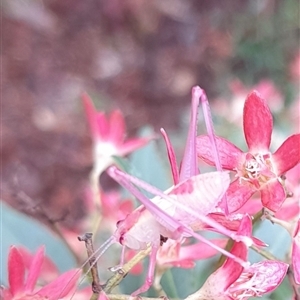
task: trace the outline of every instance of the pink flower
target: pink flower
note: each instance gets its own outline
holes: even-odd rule
[[[168,239],[159,249],[157,256],[157,267],[161,269],[167,269],[171,267],[186,268],[193,268],[195,265],[195,261],[208,258],[218,254],[217,250],[203,243],[197,243],[189,245],[183,245],[180,241]],[[211,240],[214,244],[222,248],[225,248],[228,239],[215,239]]]
[[[245,300],[255,296],[259,296],[272,291],[281,283],[285,276],[288,268],[287,264],[277,261],[265,261],[254,264],[248,267],[244,268],[239,264],[228,257],[224,264],[208,278],[204,285],[195,293],[187,297],[186,300],[232,300],[236,299]],[[240,242],[235,242],[231,251],[232,254],[246,260],[248,250],[244,243]],[[252,231],[251,220],[249,216],[245,216],[238,231],[242,234],[250,236]]]
[[[8,274],[9,288],[3,288],[0,292],[4,300],[50,299],[55,300],[62,298],[73,292],[75,290],[77,281],[81,274],[81,270],[76,269],[66,272],[53,281],[41,288],[35,289],[37,281],[40,276],[44,258],[44,246],[40,247],[35,254],[29,266],[27,268],[25,259],[17,247],[13,246],[10,249],[8,259]]]
[[[220,158],[223,169],[235,171],[237,179],[231,183],[226,195],[228,204],[228,209],[230,213],[237,211],[256,191],[260,191],[263,206],[275,212],[280,208],[286,197],[286,193],[282,184],[280,176],[300,162],[300,134],[296,134],[289,137],[279,148],[273,155],[269,150],[273,125],[272,115],[264,99],[255,91],[247,96],[245,103],[243,118],[244,132],[249,151],[245,153],[233,144],[225,139],[220,137],[216,137],[218,148],[220,152]],[[209,164],[214,165],[214,158],[212,154],[209,138],[209,136],[197,136],[197,150],[198,156]]]
[[[130,139],[125,141],[126,127],[123,115],[119,110],[114,110],[108,118],[104,112],[96,111],[91,99],[87,94],[83,94],[82,98],[87,118],[90,128],[94,144],[94,149],[95,161],[103,160],[104,169],[112,163],[112,156],[124,156],[135,150],[140,148],[146,145],[152,137],[148,138],[138,138]]]
[[[91,99],[87,94],[83,94],[82,98],[93,141],[93,163],[94,161],[93,169],[91,173],[91,182],[93,193],[93,203],[97,206],[99,205],[98,201],[100,196],[99,183],[99,177],[105,169],[114,163],[114,156],[122,157],[146,145],[153,137],[145,138],[137,138],[125,140],[126,128],[124,118],[121,112],[118,110],[113,111],[109,117],[106,116],[104,112],[97,112]]]

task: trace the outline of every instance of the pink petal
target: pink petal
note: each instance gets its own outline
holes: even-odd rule
[[[276,218],[281,219],[288,221],[291,220],[300,215],[299,197],[295,196],[292,198],[287,198],[280,209],[276,214]]]
[[[273,179],[268,182],[261,190],[261,199],[263,206],[275,212],[279,210],[286,198],[286,194],[284,189],[282,185],[277,179]]]
[[[101,291],[99,296],[98,299],[99,300],[109,300],[109,299],[105,293],[104,291]]]
[[[116,110],[111,113],[109,123],[109,140],[116,145],[120,145],[123,143],[125,136],[126,127],[123,115],[122,114],[119,110]]]
[[[203,243],[198,243],[194,244],[185,246],[181,246],[181,247],[179,251],[179,255],[178,259],[179,261],[184,260],[195,260],[206,259],[211,257],[217,254],[219,254],[219,252],[208,245]],[[212,242],[216,245],[224,249],[228,241],[228,239],[212,239],[211,242]]]
[[[23,259],[17,248],[15,246],[11,246],[9,251],[8,260],[8,277],[10,289],[11,294],[14,295],[24,290],[24,282],[25,268],[24,264]]]
[[[253,91],[253,92],[249,94],[245,102],[243,116],[243,122],[245,138],[250,151],[254,153],[260,150],[268,150],[270,145],[273,126],[273,122],[272,115],[268,106],[266,102],[257,91]]]
[[[77,282],[81,274],[81,269],[76,269],[65,272],[57,278],[57,279],[40,289],[36,294],[41,296],[48,297],[47,299],[52,300],[56,300],[62,298],[66,296],[70,293],[75,291],[77,284]]]
[[[230,142],[223,138],[216,136],[217,147],[219,151],[219,155],[222,167],[228,170],[232,170],[237,167],[241,158],[243,153],[240,149]],[[215,165],[215,158],[213,157],[213,153],[209,137],[206,135],[202,135],[197,137],[197,154],[199,158],[203,160],[207,163],[211,165]]]
[[[300,162],[300,134],[295,134],[286,139],[285,141],[279,148],[272,156],[273,160],[274,160],[277,170],[277,175],[279,176],[283,174],[294,167],[295,166]]]
[[[196,263],[192,260],[187,259],[185,260],[178,260],[167,262],[166,264],[171,266],[174,267],[178,268],[189,269],[194,268]]]
[[[31,292],[33,291],[40,273],[43,262],[44,256],[44,246],[41,246],[37,251],[35,255],[34,256],[29,269],[26,282],[25,285],[25,292]]]
[[[298,284],[300,284],[300,220],[298,220],[298,221],[294,235],[292,249],[292,261],[294,273],[295,282]]]
[[[248,201],[236,212],[239,213],[243,214],[247,213],[251,215],[253,215],[260,211],[263,207],[260,198],[254,198],[250,200],[252,201]]]
[[[118,153],[120,156],[124,156],[146,145],[149,141],[153,139],[153,137],[150,137],[146,138],[139,138],[127,140],[122,146],[120,146],[118,150],[119,150]]]
[[[89,98],[88,94],[84,93],[83,95],[82,93],[82,99],[86,115],[87,120],[89,124],[92,135],[95,136],[97,135],[98,131],[97,119],[96,118],[97,112],[90,97]]]
[[[104,141],[108,141],[109,139],[109,135],[110,129],[108,121],[106,116],[104,112],[97,112],[96,117],[96,123],[97,125],[95,135],[97,137]]]
[[[228,208],[229,213],[232,213],[236,211],[242,207],[250,198],[255,192],[256,190],[253,188],[254,187],[246,182],[240,183],[238,179],[231,183],[226,193],[227,202]]]
[[[238,263],[231,258],[227,258],[223,265],[220,269],[216,271],[221,277],[223,273],[224,279],[223,278],[224,290],[225,290],[233,283],[238,279],[244,268]],[[235,256],[240,258],[245,261],[247,260],[248,248],[243,242],[235,242],[230,252]],[[240,226],[238,230],[238,234],[241,235],[250,237],[252,232],[252,223],[251,219],[249,215],[245,215],[241,221]]]
[[[165,141],[167,150],[168,157],[171,168],[173,179],[174,185],[177,185],[179,182],[179,173],[176,158],[175,152],[173,147],[165,130],[161,128],[161,132]]]
[[[283,280],[285,276],[288,269],[288,264],[284,263],[280,261],[271,260],[267,260],[254,264],[245,270],[245,273],[249,274],[249,273],[254,275],[252,282],[252,286],[257,290],[256,296],[271,292],[277,288]]]

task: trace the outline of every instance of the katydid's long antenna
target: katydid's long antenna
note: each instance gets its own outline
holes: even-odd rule
[[[107,250],[112,244],[116,242],[116,240],[115,236],[112,236],[107,240],[95,251],[93,255],[94,261],[90,266],[87,271],[83,274],[83,278],[79,281],[79,285],[81,284],[86,276],[91,270],[97,262],[99,259]],[[86,264],[90,262],[90,257],[82,264],[81,268],[83,268]],[[76,289],[70,299],[71,300],[75,294],[76,293]],[[71,281],[75,275],[68,281],[71,282]],[[64,289],[66,289],[67,285],[66,285]],[[98,253],[99,253],[97,256],[95,255]],[[100,253],[98,252],[101,251]],[[61,292],[62,293],[64,290]]]
[[[204,119],[206,124],[207,132],[209,137],[215,160],[216,167],[218,171],[223,171],[220,159],[219,152],[217,145],[216,138],[213,125],[211,113],[209,104],[205,91],[198,86],[193,89],[199,89],[199,92],[201,92],[200,99],[203,111]],[[225,199],[225,214],[227,215],[229,214],[226,196],[226,194],[224,195]]]

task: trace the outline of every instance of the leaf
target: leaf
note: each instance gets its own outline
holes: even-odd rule
[[[34,253],[40,245],[46,245],[46,255],[52,259],[62,273],[63,272],[76,266],[75,259],[60,239],[53,234],[50,230],[37,221],[23,214],[18,212],[10,207],[2,201],[0,201],[1,227],[0,226],[1,237],[1,248],[0,263],[2,272],[1,275],[1,284],[7,284],[7,260],[9,248],[12,244],[17,246],[21,245],[24,246]]]
[[[136,151],[130,156],[130,160],[134,168],[133,171],[136,172],[131,174],[156,187],[162,190],[166,189],[172,185],[170,178],[170,173],[167,172],[168,164],[164,162],[163,158],[159,155],[160,149],[158,149],[156,143],[152,141],[144,147]],[[145,136],[154,135],[153,130],[148,127],[146,127],[141,130],[140,135]],[[165,155],[166,159],[167,159],[167,154]]]

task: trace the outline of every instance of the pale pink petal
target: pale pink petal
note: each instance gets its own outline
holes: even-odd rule
[[[187,259],[186,260],[182,259],[184,260],[179,260],[171,261],[167,262],[166,265],[170,265],[172,267],[180,268],[185,269],[189,269],[194,268],[196,264],[195,261]]]
[[[248,201],[236,212],[239,213],[243,214],[247,213],[251,215],[253,215],[260,211],[263,207],[260,198],[254,198],[250,200],[252,201]]]
[[[295,196],[291,198],[287,198],[280,209],[276,214],[276,218],[281,219],[288,221],[293,219],[298,216],[300,216],[300,205],[299,201],[300,197],[299,196]]]
[[[285,276],[288,269],[288,264],[278,261],[271,260],[267,260],[254,264],[245,270],[245,274],[249,274],[248,277],[249,278],[252,273],[254,275],[251,280],[247,279],[253,288],[249,287],[249,292],[254,291],[254,287],[257,291],[253,296],[264,295],[262,294],[268,293],[276,289],[280,284],[283,280]]]
[[[120,145],[123,143],[125,136],[126,127],[123,115],[122,114],[119,110],[116,110],[111,113],[109,123],[109,141],[110,141],[116,145]]]
[[[284,188],[281,183],[276,179],[274,179],[269,181],[266,185],[265,184],[261,190],[261,199],[263,206],[275,212],[279,210],[286,198],[286,194]]]
[[[167,150],[168,157],[171,168],[173,179],[174,185],[177,185],[179,182],[179,173],[176,158],[175,152],[173,147],[171,143],[167,134],[164,129],[160,129],[161,132],[165,141]]]
[[[231,183],[226,193],[227,202],[229,214],[235,212],[243,206],[250,198],[255,192],[256,190],[253,188],[254,187],[246,182],[240,183],[238,179]]]
[[[279,176],[283,174],[294,167],[295,166],[300,162],[300,134],[295,134],[286,139],[285,141],[279,148],[272,156],[273,159],[277,170],[277,175]]]
[[[75,269],[66,272],[59,276],[57,279],[40,289],[36,294],[42,296],[47,297],[47,299],[52,300],[56,300],[64,297],[70,293],[74,292],[76,288],[77,284],[77,282],[81,274],[81,270],[79,269]]]
[[[23,260],[23,258],[16,247],[15,246],[11,246],[9,251],[8,260],[8,278],[10,289],[11,294],[14,295],[24,290],[24,284],[25,268]]]
[[[90,97],[89,98],[88,94],[84,93],[83,95],[82,93],[82,99],[85,111],[86,116],[91,132],[92,136],[96,136],[98,133],[98,128],[96,114],[97,116],[97,112]]]
[[[43,262],[44,256],[44,246],[39,247],[39,248],[34,256],[29,269],[25,285],[25,289],[23,289],[27,292],[31,292],[33,291],[40,273]]]
[[[198,243],[194,244],[185,246],[181,246],[180,250],[179,251],[179,255],[178,259],[179,261],[184,260],[197,260],[209,258],[217,254],[219,254],[219,252],[208,245],[207,245],[203,243]],[[210,241],[222,248],[226,248],[225,247],[228,241],[228,239],[213,239]]]
[[[130,273],[130,274],[135,275],[141,275],[143,273],[144,267],[143,262],[138,262],[136,265],[131,268]],[[133,249],[128,248],[125,255],[126,261],[128,261],[132,259],[136,254],[136,251],[132,250]]]
[[[231,170],[235,169],[238,165],[242,157],[243,153],[240,149],[230,142],[225,139],[221,137],[216,136],[216,140],[217,146],[219,153],[221,164],[224,169]],[[198,157],[207,163],[211,165],[215,165],[215,157],[214,157],[209,137],[206,135],[201,135],[197,137],[197,153]]]
[[[98,299],[99,300],[109,300],[109,299],[105,293],[104,291],[101,291],[99,296]]]
[[[292,252],[292,261],[294,273],[295,282],[298,284],[300,284],[300,220],[298,220],[295,231],[293,239]]]
[[[244,132],[246,141],[250,151],[252,152],[256,152],[259,150],[268,150],[270,145],[273,126],[273,122],[272,115],[268,106],[266,102],[257,91],[254,91],[248,95],[244,105],[243,120]]]
[[[227,258],[225,262],[221,268],[219,269],[220,271],[219,275],[221,278],[222,274],[225,277],[223,281],[222,285],[225,291],[233,282],[234,282],[238,279],[244,268],[238,263],[236,262],[232,259]],[[248,259],[247,258],[248,249],[247,247],[244,243],[240,242],[235,242],[230,252],[234,255],[241,258],[244,260]]]
[[[119,214],[121,218],[120,219],[123,217],[125,217],[134,210],[134,206],[132,201],[130,200],[125,200],[119,204],[118,211],[118,216]]]
[[[123,156],[124,156],[146,145],[149,141],[153,139],[152,135],[151,137],[145,138],[138,138],[127,140],[123,145],[118,148],[118,155]]]
[[[104,112],[97,112],[96,115],[96,120],[97,126],[96,137],[100,138],[100,140],[107,141],[109,140],[109,134],[110,132],[109,123],[106,116]]]
[[[9,290],[10,289],[6,289],[1,286],[0,287],[0,299],[7,300],[12,300],[13,298],[13,296]]]

